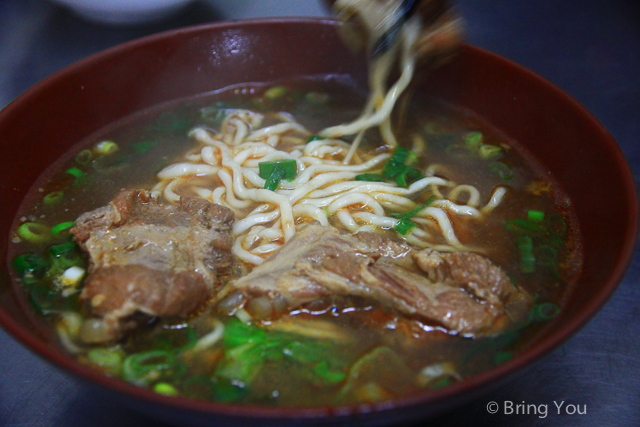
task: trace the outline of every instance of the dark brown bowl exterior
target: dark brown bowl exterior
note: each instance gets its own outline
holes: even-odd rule
[[[633,177],[618,145],[594,117],[565,93],[531,72],[500,57],[466,45],[455,60],[431,75],[421,88],[426,94],[474,111],[515,140],[554,175],[557,182],[572,201],[583,237],[584,266],[576,287],[556,322],[528,350],[508,363],[445,389],[383,403],[337,408],[282,409],[226,405],[161,396],[102,375],[72,360],[59,348],[52,337],[37,331],[23,310],[4,265],[0,282],[0,324],[43,358],[116,397],[162,419],[184,425],[238,425],[259,423],[267,425],[340,423],[377,425],[427,417],[479,395],[502,379],[542,356],[578,330],[604,304],[621,280],[632,255],[638,228],[638,199]],[[122,45],[91,57],[65,69],[33,87],[0,112],[1,185],[4,198],[0,208],[0,254],[5,260],[10,226],[24,195],[41,172],[74,144],[105,125],[140,110],[167,101],[197,95],[237,83],[267,81],[306,75],[350,75],[361,81],[365,78],[364,62],[347,51],[336,34],[336,22],[319,19],[265,20],[213,24],[168,32]]]

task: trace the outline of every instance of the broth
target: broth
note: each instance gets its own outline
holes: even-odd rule
[[[78,360],[111,375],[164,394],[247,404],[303,407],[352,404],[388,399],[443,387],[506,362],[535,339],[557,313],[581,264],[579,236],[568,200],[550,178],[518,145],[474,114],[434,100],[414,96],[396,134],[402,144],[418,153],[416,167],[423,171],[433,164],[432,172],[453,182],[475,186],[485,204],[498,186],[507,189],[507,197],[482,221],[451,218],[458,239],[502,268],[519,288],[523,289],[536,301],[526,320],[499,335],[475,336],[451,333],[440,326],[402,315],[384,305],[358,296],[317,301],[299,306],[281,320],[246,323],[247,319],[213,306],[185,320],[152,318],[117,342],[104,346],[84,345],[75,338],[79,325],[87,315],[87,308],[78,301],[79,289],[61,286],[58,276],[72,265],[87,269],[87,257],[70,242],[69,223],[83,213],[108,204],[122,188],[151,189],[157,184],[157,173],[198,146],[187,134],[196,125],[218,129],[226,111],[244,108],[270,114],[284,111],[314,133],[332,124],[357,118],[365,95],[346,83],[328,79],[290,81],[269,85],[245,85],[143,111],[97,132],[52,165],[29,192],[16,218],[10,253],[18,286],[30,300],[34,310],[47,319],[58,332],[62,343]],[[374,132],[368,132],[359,150],[364,160],[379,153],[380,140]],[[222,323],[225,336],[207,351],[195,351],[196,345]],[[41,224],[50,230],[45,238],[25,238],[24,223]],[[223,282],[250,271],[254,266],[237,260],[237,266]],[[24,254],[36,254],[42,265],[20,265]],[[103,145],[104,153],[94,147],[102,141],[114,141],[119,149]],[[330,225],[340,227],[340,221],[329,215]],[[210,178],[198,177],[191,181],[201,185]],[[521,248],[526,239],[533,245],[528,251]],[[525,259],[528,252],[536,258],[533,265]],[[382,234],[394,234],[392,229],[379,229]],[[419,202],[428,203],[426,193]]]

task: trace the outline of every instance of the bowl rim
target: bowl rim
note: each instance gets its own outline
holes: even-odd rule
[[[614,267],[605,284],[590,298],[588,303],[567,322],[549,334],[543,341],[534,343],[525,351],[510,361],[445,388],[381,402],[330,407],[271,407],[231,404],[160,395],[150,390],[129,384],[122,380],[109,377],[76,361],[58,349],[53,349],[39,340],[27,329],[20,326],[5,312],[0,310],[0,325],[17,340],[45,361],[80,379],[98,384],[108,390],[151,403],[204,414],[259,419],[302,419],[351,416],[412,407],[416,405],[442,402],[456,395],[480,391],[484,387],[506,379],[556,348],[585,325],[606,303],[623,279],[633,256],[638,237],[639,205],[635,179],[622,150],[599,120],[573,97],[540,75],[506,58],[482,48],[464,43],[462,50],[480,55],[501,66],[510,68],[524,78],[546,86],[597,127],[599,135],[619,165],[626,165],[621,171],[625,185],[625,195],[630,205],[626,218],[629,225],[629,236],[623,243]],[[0,123],[23,103],[50,85],[70,74],[113,56],[180,34],[191,34],[235,28],[244,28],[259,25],[323,25],[338,26],[342,23],[334,18],[314,17],[290,17],[286,18],[259,18],[209,23],[169,30],[133,40],[96,53],[65,67],[35,84],[13,100],[0,111]]]

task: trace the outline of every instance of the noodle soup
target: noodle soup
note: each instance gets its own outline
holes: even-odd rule
[[[162,394],[254,405],[303,407],[374,402],[445,387],[505,362],[531,343],[557,314],[581,263],[579,237],[567,198],[511,140],[473,114],[433,100],[415,99],[401,108],[395,135],[401,148],[386,146],[375,132],[367,132],[347,162],[353,138],[333,139],[319,135],[325,127],[357,118],[365,95],[346,83],[330,79],[290,81],[269,85],[245,85],[145,111],[99,131],[53,165],[33,187],[15,220],[12,256],[15,276],[37,312],[56,329],[62,345],[80,361],[107,374]],[[95,256],[99,235],[119,241],[112,229],[101,229],[86,240],[79,238],[84,216],[118,199],[121,189],[135,190],[139,199],[131,212],[151,206],[153,215],[144,210],[130,227],[176,229],[150,217],[162,211],[176,223],[195,222],[205,207],[190,211],[183,200],[224,206],[225,224],[196,230],[202,234],[213,230],[225,259],[214,258],[216,275],[203,300],[187,313],[155,314],[147,306],[118,317],[97,313],[107,292],[87,293],[108,252]],[[501,278],[497,300],[451,286],[445,288],[463,302],[440,317],[435,306],[412,306],[392,289],[376,287],[382,271],[399,275],[400,266],[427,288],[407,288],[426,301],[433,300],[430,288],[442,285],[420,263],[462,254]],[[337,260],[350,254],[345,248],[357,247],[355,260],[367,259],[363,272],[372,276],[364,287],[362,276],[327,265],[328,253],[308,264],[314,250],[333,242],[339,246]],[[293,292],[301,279],[313,280],[314,295]],[[387,246],[383,254],[369,242],[378,238]],[[312,243],[310,249],[298,243],[302,236]],[[282,254],[293,249],[291,261]],[[124,251],[138,254],[138,246]],[[269,268],[275,262],[286,267]]]

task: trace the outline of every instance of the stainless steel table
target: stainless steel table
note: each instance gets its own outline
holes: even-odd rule
[[[467,21],[468,41],[507,57],[537,72],[572,95],[598,117],[620,144],[637,178],[640,171],[640,3],[635,0],[495,0],[489,1],[459,0],[458,4]],[[627,426],[640,424],[640,259],[637,253],[624,280],[610,301],[592,321],[570,340],[519,376],[511,380],[492,393],[435,420],[420,422],[415,425],[445,426],[454,425],[540,426],[553,425],[588,426]],[[196,3],[170,21],[137,28],[113,28],[86,23],[66,11],[42,0],[0,0],[0,108],[33,84],[61,68],[90,54],[137,37],[172,28],[223,19],[257,16],[315,15],[327,12],[314,0],[234,0]],[[129,427],[158,426],[157,422],[104,399],[32,354],[0,330],[0,426]],[[529,412],[504,414],[507,403],[546,405],[547,414]],[[488,414],[487,405],[492,400],[500,405],[499,414]],[[568,404],[577,405],[584,415],[565,413]],[[558,415],[554,402],[563,402],[562,415]]]

